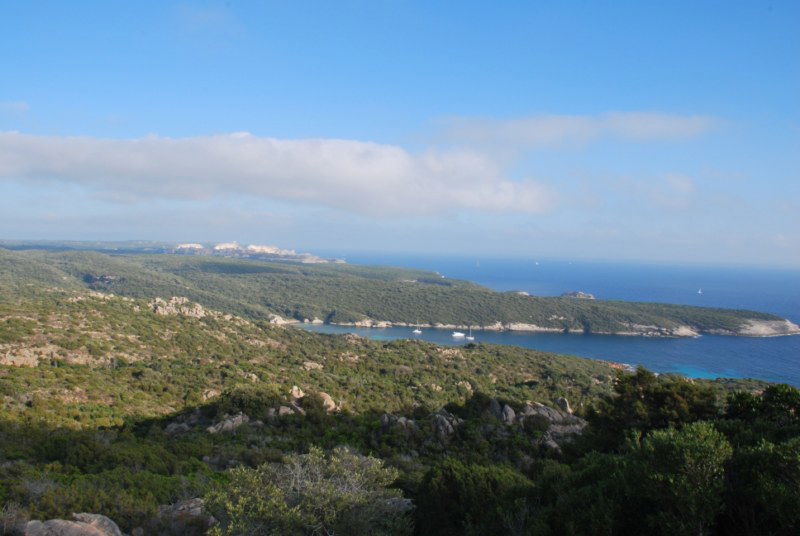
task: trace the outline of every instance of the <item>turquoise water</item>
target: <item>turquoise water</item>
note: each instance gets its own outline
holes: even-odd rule
[[[519,260],[450,258],[388,255],[345,255],[348,262],[405,266],[435,270],[448,277],[471,280],[497,290],[524,290],[536,295],[558,295],[566,291],[581,290],[592,293],[599,299],[647,301],[750,309],[774,313],[800,324],[800,271],[718,266],[670,266],[649,264],[584,262],[540,259]],[[712,336],[674,339],[583,334],[537,333],[476,331],[476,342],[516,345],[546,351],[645,366],[657,372],[676,372],[699,378],[753,378],[800,385],[800,336],[761,338]],[[316,325],[303,327],[310,330],[329,333],[353,332],[376,339],[412,338],[411,328],[349,328]],[[452,339],[450,330],[425,329],[419,338],[441,344],[465,344]]]

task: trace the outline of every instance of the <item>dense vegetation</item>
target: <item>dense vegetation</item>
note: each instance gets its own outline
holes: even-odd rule
[[[705,308],[664,304],[585,300],[566,298],[524,296],[511,292],[499,293],[468,282],[446,279],[432,272],[399,268],[341,265],[308,265],[223,258],[168,255],[112,255],[88,251],[55,252],[38,250],[12,251],[0,249],[0,295],[23,295],[31,288],[54,286],[65,288],[86,288],[130,297],[185,296],[208,307],[253,319],[267,319],[272,313],[297,320],[318,318],[328,322],[353,322],[368,319],[391,322],[488,326],[497,322],[533,324],[551,329],[593,332],[627,332],[645,329],[653,332],[687,326],[699,332],[737,332],[747,320],[781,320],[773,315],[748,311]]]
[[[488,344],[446,349],[418,341],[377,342],[351,336],[326,336],[208,311],[199,316],[154,313],[147,300],[115,297],[82,291],[32,289],[0,304],[0,421],[0,527],[9,534],[22,518],[68,518],[72,512],[86,511],[106,514],[128,532],[141,527],[145,534],[509,534],[795,534],[800,527],[800,395],[795,388],[755,382],[691,382],[676,376],[623,372],[600,362]],[[529,400],[555,407],[562,395],[589,423],[584,432],[554,449],[542,441],[553,427],[542,417],[508,420],[491,408],[522,413]],[[217,520],[211,527],[206,517],[177,522],[158,508],[192,497],[205,497],[205,511]],[[248,417],[228,432],[211,433],[208,428],[240,415]],[[455,426],[447,434],[434,424],[445,414]],[[300,408],[276,418],[276,406]],[[322,393],[328,393],[339,408],[326,408]],[[33,366],[9,366],[14,360]]]
[[[268,382],[282,385],[286,394],[292,385],[328,392],[347,409],[359,412],[374,409],[392,411],[424,403],[438,406],[465,396],[471,389],[520,399],[535,398],[546,402],[565,395],[578,405],[609,389],[614,369],[601,362],[503,346],[477,344],[461,348],[443,348],[417,340],[378,342],[354,336],[333,337],[210,312],[202,317],[154,314],[147,301],[97,295],[84,296],[68,291],[50,291],[36,298],[0,304],[0,362],[40,366],[7,368],[0,384],[4,407],[45,412],[49,421],[71,426],[70,412],[91,425],[120,424],[125,417],[168,413],[200,401],[206,391],[219,391],[236,382]],[[48,403],[25,409],[30,397],[46,399]],[[58,367],[50,367],[51,354]]]

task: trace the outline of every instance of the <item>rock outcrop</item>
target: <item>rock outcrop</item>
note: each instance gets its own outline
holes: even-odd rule
[[[99,514],[83,513],[75,513],[72,520],[55,519],[42,522],[37,520],[28,521],[16,532],[24,536],[122,536],[120,529],[112,520],[105,516]]]
[[[489,403],[488,412],[490,415],[497,419],[502,419],[502,408],[499,402],[496,398],[492,398]]]
[[[445,439],[452,435],[455,431],[464,421],[451,413],[443,409],[442,409],[430,415],[432,427],[438,438]]]
[[[559,408],[554,408],[535,402],[529,402],[517,411],[511,405],[503,403],[492,397],[482,414],[482,419],[496,419],[495,423],[486,422],[482,424],[482,429],[488,433],[505,433],[506,428],[525,425],[527,420],[535,420],[535,427],[543,432],[536,441],[536,445],[560,453],[562,445],[582,433],[587,424],[586,421],[572,414],[570,404],[566,398],[561,397],[558,401]],[[428,416],[432,432],[441,440],[448,440],[465,421],[443,408]],[[411,435],[420,430],[418,422],[413,419],[388,413],[384,413],[380,418],[380,426],[382,433],[397,429]]]
[[[389,413],[385,413],[380,417],[380,422],[382,431],[387,431],[393,429],[399,429],[405,432],[410,433],[416,432],[418,428],[415,420],[407,418],[403,416],[397,416]]]
[[[456,383],[456,387],[464,390],[468,392],[468,393],[472,393],[473,392],[473,388],[470,382],[468,381],[463,380]]]
[[[201,394],[201,400],[205,402],[220,395],[221,393],[219,390],[215,389],[211,388],[213,389],[208,389],[203,391]]]
[[[267,416],[271,419],[297,414],[301,415],[305,415],[305,410],[301,407],[293,400],[286,405],[280,405],[276,407],[267,410]]]
[[[800,326],[788,320],[747,320],[736,332],[731,332],[724,330],[718,330],[718,334],[732,334],[744,336],[759,337],[766,337],[792,335],[800,334]]]
[[[495,398],[490,398],[489,405],[485,412],[485,414],[494,418],[506,424],[510,425],[516,422],[517,418],[515,410],[510,406],[506,404],[502,404]]]
[[[172,422],[167,425],[164,431],[166,435],[176,435],[188,432],[191,428],[187,423],[183,422]]]
[[[217,522],[214,517],[205,512],[203,498],[193,498],[184,500],[168,505],[161,505],[158,509],[158,515],[155,521],[157,528],[155,532],[162,534],[201,535],[206,533]]]
[[[296,321],[290,320],[285,319],[279,315],[275,314],[271,314],[270,316],[269,314],[269,323],[278,325],[282,325],[296,323]]]
[[[518,421],[523,422],[529,418],[539,418],[547,422],[547,427],[539,440],[539,445],[560,453],[562,444],[571,440],[577,435],[582,433],[586,425],[586,421],[562,409],[555,409],[533,401],[525,405],[519,412]],[[564,405],[569,408],[568,400],[563,399]]]
[[[217,423],[208,427],[206,431],[211,434],[222,433],[229,433],[233,432],[241,426],[250,422],[250,418],[246,415],[241,413],[232,416],[228,415],[223,416],[223,419]],[[258,421],[254,421],[254,423],[261,423]]]
[[[276,413],[275,415],[279,417],[280,417],[297,413],[293,407],[285,406],[282,405],[277,408]]]
[[[156,298],[149,303],[154,313],[161,315],[181,315],[190,317],[201,318],[205,316],[206,312],[203,307],[198,304],[191,302],[186,297],[172,297],[167,301],[161,298]]]
[[[328,394],[324,392],[321,392],[317,394],[321,398],[323,406],[327,412],[334,412],[339,410],[340,408],[335,402],[332,397]]]
[[[502,409],[501,416],[501,420],[505,423],[510,425],[515,423],[516,419],[516,414],[514,410],[508,405],[504,405]]]
[[[618,331],[596,332],[603,334],[611,334],[633,336],[658,337],[695,337],[699,336],[699,332],[689,326],[684,325],[680,325],[672,327],[667,327],[626,322],[622,322],[623,329]]]
[[[565,412],[571,415],[573,414],[573,411],[570,405],[568,400],[564,397],[560,397],[556,399],[556,404]]]

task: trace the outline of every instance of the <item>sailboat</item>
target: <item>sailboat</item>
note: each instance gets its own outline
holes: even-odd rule
[[[418,319],[416,323],[417,325],[413,331],[411,332],[415,335],[419,335],[423,332],[422,331],[418,325],[419,323]]]
[[[697,294],[702,295],[703,293],[702,288],[698,290],[697,293]]]
[[[475,339],[476,338],[472,335],[471,326],[469,329],[469,334],[464,338],[469,341],[474,341]]]

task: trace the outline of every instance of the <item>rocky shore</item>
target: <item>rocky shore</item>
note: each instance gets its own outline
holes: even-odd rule
[[[711,334],[747,336],[752,337],[769,337],[793,335],[800,334],[800,326],[788,320],[747,320],[741,328],[736,332],[732,332],[729,330],[712,330],[707,333]]]
[[[699,330],[687,325],[680,325],[673,327],[628,322],[620,324],[620,329],[611,331],[591,330],[592,334],[611,335],[657,337],[697,337],[704,334],[732,336],[767,337],[795,335],[800,334],[800,326],[788,320],[766,320],[748,319],[743,321],[738,330],[722,329]],[[354,322],[330,322],[329,324],[343,327],[378,328],[401,327],[452,330],[465,330],[500,331],[555,333],[583,333],[587,330],[579,327],[544,326],[532,323],[514,322],[503,323],[498,321],[487,325],[475,325],[444,323],[419,323],[397,322],[365,318]],[[153,311],[161,315],[178,314],[200,318],[207,313],[203,308],[184,297],[173,297],[168,300],[156,298],[149,304]],[[318,325],[327,323],[320,318],[306,319],[302,321],[273,314],[269,318],[269,322],[278,325],[288,325],[301,323]],[[552,321],[563,321],[567,318],[553,316]]]
[[[704,333],[716,335],[758,337],[788,336],[800,334],[800,326],[786,320],[777,321],[765,320],[746,320],[738,330],[715,330],[699,331],[689,326],[681,325],[674,327],[668,327],[629,323],[617,331],[591,331],[595,334],[631,336],[662,337],[697,337]],[[583,328],[567,328],[547,326],[541,326],[536,324],[515,322],[507,323],[496,322],[489,325],[474,325],[439,323],[410,323],[365,319],[357,322],[346,322],[330,323],[331,325],[367,328],[407,327],[414,328],[465,330],[471,329],[487,331],[504,331],[566,333],[585,333]],[[323,324],[322,320],[314,319],[305,323]],[[291,323],[282,318],[282,323]]]

